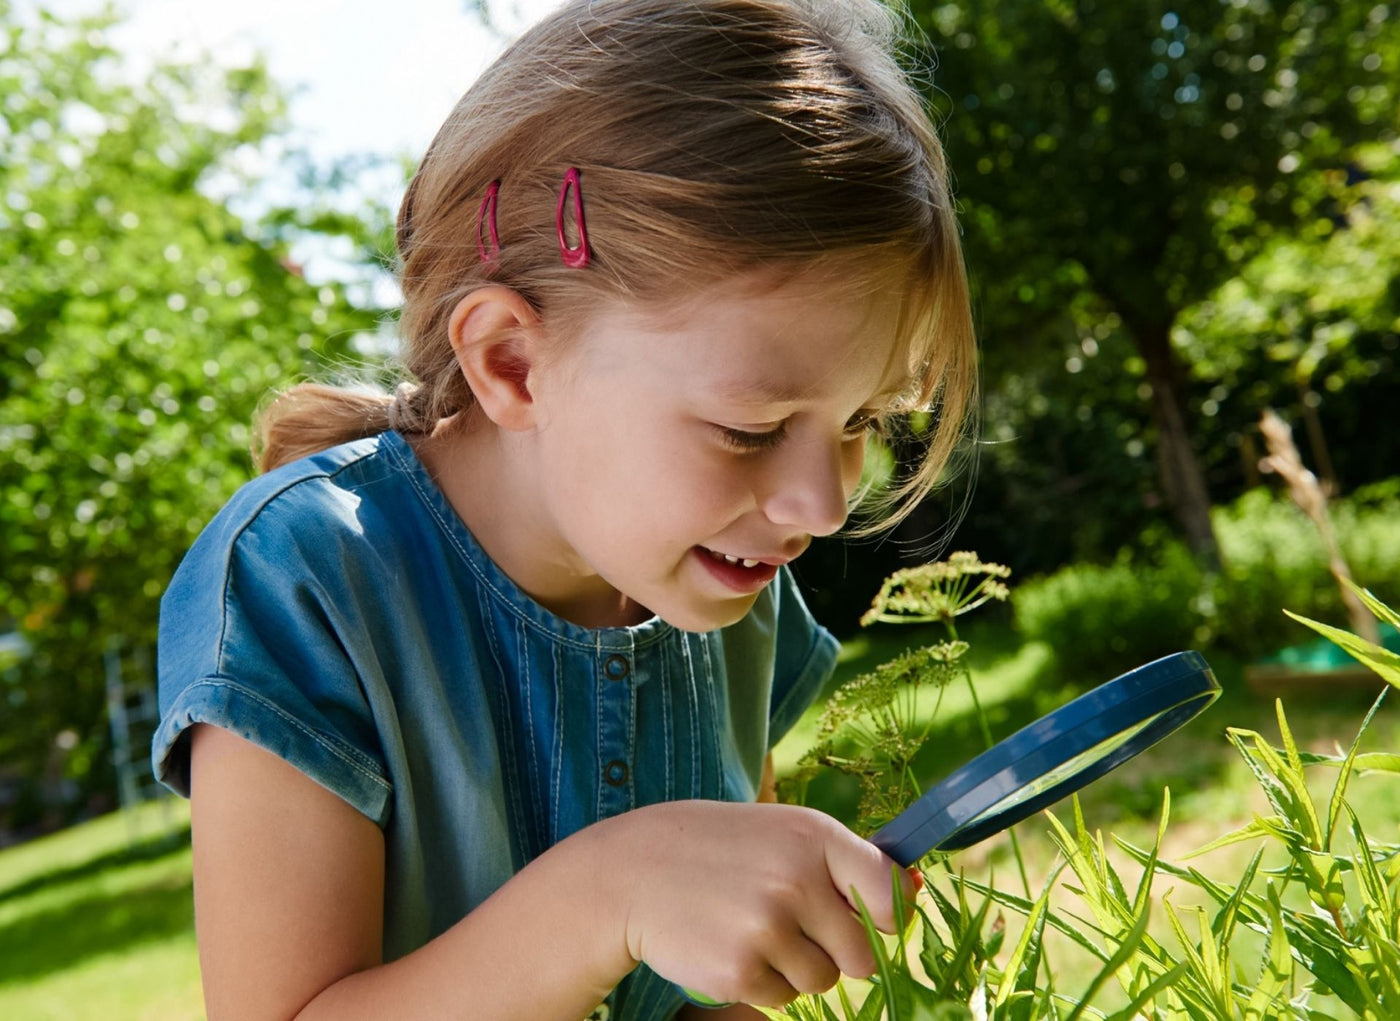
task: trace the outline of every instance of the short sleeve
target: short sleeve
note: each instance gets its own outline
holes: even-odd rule
[[[816,699],[834,671],[839,651],[838,640],[811,615],[788,568],[784,567],[775,581],[776,613],[774,678],[771,696],[768,744],[770,748],[782,738]]]
[[[354,623],[343,572],[337,572],[336,515],[314,507],[314,499],[271,498],[248,509],[248,498],[236,498],[209,526],[186,555],[162,600],[158,646],[158,688],[161,719],[151,747],[155,778],[177,793],[189,796],[189,728],[200,722],[226,728],[280,757],[381,825],[387,821],[392,799],[373,718],[354,658],[350,630]]]

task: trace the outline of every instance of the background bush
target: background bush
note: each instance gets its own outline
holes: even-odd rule
[[[1316,527],[1288,500],[1260,487],[1213,512],[1213,523],[1221,545],[1225,569],[1218,576],[1205,575],[1179,539],[1151,531],[1108,564],[1079,563],[1022,583],[1013,594],[1016,624],[1026,638],[1048,643],[1065,675],[1086,674],[1086,682],[1179,649],[1211,643],[1250,660],[1298,642],[1298,631],[1280,608],[1344,627],[1348,622],[1338,588],[1330,576],[1325,548]],[[1332,507],[1332,518],[1339,542],[1356,579],[1385,599],[1400,591],[1400,484],[1393,479],[1360,491]]]

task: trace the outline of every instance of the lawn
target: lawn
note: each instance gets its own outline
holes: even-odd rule
[[[188,807],[172,798],[130,813],[118,813],[0,853],[0,1019],[184,1019],[202,1016],[192,913]],[[1086,789],[1082,798],[1088,824],[1140,844],[1151,844],[1163,784],[1172,788],[1172,820],[1163,853],[1171,861],[1246,821],[1265,806],[1248,771],[1223,735],[1226,725],[1256,729],[1277,738],[1273,703],[1246,690],[1240,663],[1210,655],[1225,692],[1217,704],[1178,734]],[[1073,695],[1044,646],[1020,643],[1008,627],[995,621],[964,628],[980,695],[996,737],[1002,737]],[[924,705],[937,713],[936,736],[920,759],[920,774],[933,781],[982,749],[966,688],[955,687]],[[1328,751],[1351,740],[1370,699],[1320,692],[1288,699],[1289,717],[1302,747]],[[1374,838],[1389,842],[1400,836],[1400,783],[1392,776],[1366,776],[1355,779],[1351,794]],[[937,639],[937,631],[887,626],[847,643],[836,680],[854,675],[914,644]],[[1011,889],[1020,889],[1008,839],[1001,836],[957,856],[953,864]],[[1053,852],[1043,819],[1036,817],[1017,827],[1028,872],[1036,888],[1053,865]],[[807,802],[848,819],[857,799],[852,785],[827,778],[812,782]],[[1400,710],[1388,705],[1379,715],[1363,747],[1368,750],[1400,749]],[[816,714],[813,710],[775,750],[780,774],[791,769],[812,738]],[[1249,847],[1217,851],[1196,863],[1208,874],[1229,877]],[[1078,964],[1067,954],[1062,965],[1063,989],[1079,989]],[[1320,795],[1329,790],[1334,774],[1318,769],[1314,780]],[[1177,907],[1194,902],[1184,888],[1171,895]]]
[[[112,815],[0,852],[0,1018],[17,1021],[101,1019],[105,1021],[161,1021],[203,1017],[193,923],[188,803],[172,798],[136,810]]]

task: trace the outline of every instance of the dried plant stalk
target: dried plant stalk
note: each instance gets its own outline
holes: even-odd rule
[[[1354,632],[1373,644],[1380,644],[1377,621],[1346,583],[1352,581],[1352,576],[1336,538],[1327,509],[1327,498],[1315,475],[1303,465],[1297,448],[1293,441],[1291,428],[1273,409],[1265,409],[1261,418],[1260,427],[1269,454],[1260,461],[1260,470],[1277,474],[1286,482],[1291,499],[1314,523],[1322,537],[1329,561],[1329,569],[1337,580]]]

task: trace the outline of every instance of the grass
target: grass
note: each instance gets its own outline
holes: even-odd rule
[[[203,1016],[193,925],[188,805],[169,799],[128,813],[118,813],[0,853],[0,1018],[22,1020],[49,1018],[160,1021]],[[1224,736],[1226,726],[1248,727],[1276,737],[1273,703],[1246,690],[1241,663],[1207,653],[1226,692],[1215,706],[1171,738],[1087,788],[1081,796],[1088,824],[1145,846],[1151,843],[1164,783],[1172,788],[1173,810],[1163,855],[1173,862],[1265,809],[1250,775]],[[1048,649],[1023,642],[996,619],[964,627],[979,695],[999,739],[1102,678],[1070,683],[1058,674]],[[929,696],[923,710],[936,714],[935,736],[919,759],[919,772],[930,784],[983,749],[967,691],[954,686],[939,701]],[[1369,700],[1320,692],[1314,697],[1290,697],[1285,704],[1301,747],[1319,751],[1350,742]],[[873,629],[847,644],[833,685],[907,649],[941,637],[941,630],[889,627]],[[1370,834],[1384,841],[1400,838],[1400,785],[1393,777],[1361,776],[1353,782],[1352,801],[1362,809]],[[975,877],[1019,888],[1008,840],[1002,835],[956,856],[951,863]],[[1055,858],[1044,820],[1034,817],[1017,827],[1033,885],[1047,875]],[[854,786],[829,777],[812,782],[807,802],[849,820],[858,798]],[[790,770],[812,739],[817,713],[814,708],[774,750],[779,773]],[[1365,744],[1365,751],[1400,748],[1400,705],[1381,711]],[[1050,947],[1064,991],[1084,988],[1088,966],[1063,947]],[[1237,876],[1250,847],[1225,848],[1195,862],[1209,875]],[[1335,775],[1316,769],[1315,788],[1324,798]],[[1181,888],[1170,895],[1177,908],[1196,902]],[[1168,940],[1163,913],[1158,911],[1153,930]],[[1017,918],[1006,918],[1009,932],[1018,930]],[[1060,906],[1073,906],[1074,898],[1065,892]]]
[[[0,852],[0,1017],[25,1021],[45,1019],[160,1021],[203,1017],[202,999],[194,937],[188,807],[185,802],[170,799],[115,814]]]

